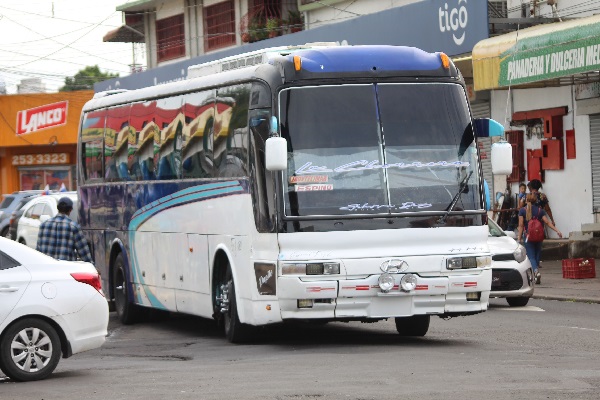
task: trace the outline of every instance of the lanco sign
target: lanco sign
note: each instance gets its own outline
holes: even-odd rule
[[[65,125],[67,121],[67,117],[68,101],[64,101],[55,103],[17,112],[17,127],[16,131],[17,135],[27,134],[53,127]]]

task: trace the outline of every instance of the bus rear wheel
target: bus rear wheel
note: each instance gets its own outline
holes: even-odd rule
[[[425,336],[428,330],[430,323],[430,315],[414,315],[416,316],[404,317],[396,317],[395,320],[396,329],[401,336]]]
[[[137,306],[131,301],[130,291],[130,287],[126,279],[125,266],[122,253],[119,253],[116,258],[113,270],[113,292],[114,296],[115,310],[120,321],[124,324],[131,324],[137,321],[139,310]]]
[[[230,343],[244,343],[250,341],[253,335],[253,327],[249,325],[240,322],[237,310],[237,304],[235,290],[235,286],[232,278],[230,278],[226,285],[225,289],[227,298],[229,299],[227,310],[225,311],[223,320],[225,336]]]

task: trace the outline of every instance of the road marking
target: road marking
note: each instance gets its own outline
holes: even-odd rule
[[[539,307],[533,306],[512,307],[508,306],[496,306],[492,308],[489,309],[508,311],[530,311],[541,312],[545,312],[545,310]]]
[[[588,328],[578,327],[560,326],[558,327],[573,329],[589,331],[600,332],[600,329],[599,329]]]

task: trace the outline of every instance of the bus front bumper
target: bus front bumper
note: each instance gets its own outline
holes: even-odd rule
[[[428,314],[444,316],[449,315],[473,314],[487,310],[491,284],[491,269],[485,269],[471,275],[458,275],[434,277],[418,277],[415,290],[405,291],[400,288],[400,280],[403,274],[394,275],[396,285],[389,292],[383,292],[378,283],[379,275],[374,275],[361,279],[343,280],[308,280],[303,277],[278,277],[279,305],[282,319],[338,319],[342,320],[363,319],[377,319]]]

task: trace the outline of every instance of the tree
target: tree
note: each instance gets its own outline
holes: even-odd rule
[[[58,90],[62,92],[65,91],[92,90],[95,83],[120,76],[118,74],[104,73],[100,71],[99,67],[96,65],[94,66],[88,66],[81,70],[72,78],[69,77],[65,78],[65,85]]]

